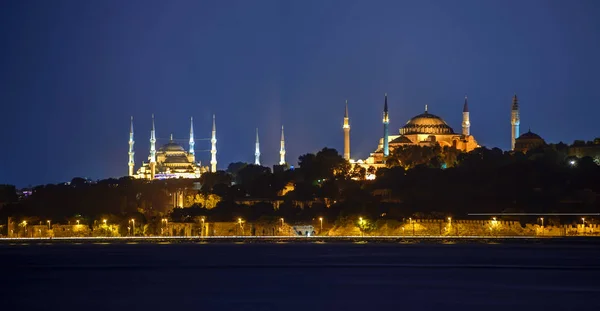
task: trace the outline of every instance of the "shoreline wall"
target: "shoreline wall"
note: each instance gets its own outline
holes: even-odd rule
[[[364,224],[350,222],[332,227],[327,226],[321,231],[319,227],[313,227],[314,224],[306,224],[292,225],[285,223],[272,223],[206,222],[183,223],[169,222],[157,228],[157,234],[149,234],[148,225],[136,229],[134,236],[297,236],[300,229],[303,235],[310,231],[310,235],[335,236],[548,236],[552,237],[571,236],[600,236],[600,224],[586,224],[551,226],[541,226],[537,224],[528,224],[522,225],[518,221],[470,220],[445,220],[415,219],[408,222],[389,221],[381,220],[370,224],[366,219]],[[86,225],[64,225],[60,224],[44,225],[28,225],[16,224],[9,221],[7,237],[99,237],[106,236],[117,237],[132,236],[132,232],[117,225],[98,225],[90,227]]]

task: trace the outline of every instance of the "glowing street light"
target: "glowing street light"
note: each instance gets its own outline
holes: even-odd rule
[[[132,234],[135,235],[135,219],[131,219],[132,225]]]
[[[51,228],[51,221],[49,220],[47,220],[48,226],[49,231]]]
[[[450,224],[452,220],[452,219],[453,218],[449,217],[447,219]]]
[[[103,222],[106,227],[107,224],[107,219],[103,219]]]
[[[80,221],[78,220],[76,220],[77,225],[81,224],[80,223]]]
[[[542,234],[543,236],[544,230],[544,218],[542,217],[540,217]]]
[[[320,229],[322,232],[323,228],[323,217],[321,217],[319,218],[320,224]]]

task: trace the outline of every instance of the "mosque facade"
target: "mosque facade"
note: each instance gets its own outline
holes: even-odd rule
[[[145,179],[149,180],[158,179],[183,178],[199,178],[203,173],[211,171],[215,173],[217,164],[216,155],[216,126],[214,115],[211,141],[211,156],[210,167],[202,165],[200,161],[196,161],[193,119],[190,119],[190,128],[189,145],[188,151],[180,144],[175,141],[171,133],[169,142],[156,149],[156,131],[155,127],[154,116],[152,116],[152,126],[150,134],[150,149],[147,163],[143,162],[139,168],[134,173],[134,145],[133,116],[131,120],[129,142],[129,160],[128,164],[129,172],[128,176],[138,179]]]
[[[438,145],[442,147],[452,147],[464,152],[469,152],[479,146],[475,138],[470,132],[470,117],[467,97],[465,97],[462,114],[462,129],[461,133],[456,133],[453,128],[446,123],[443,118],[429,112],[427,106],[422,114],[413,117],[408,120],[405,125],[401,127],[395,135],[389,135],[389,113],[386,93],[384,100],[383,119],[383,137],[379,139],[377,147],[370,155],[367,159],[354,161],[350,159],[348,109],[346,108],[344,119],[344,157],[348,158],[350,163],[362,166],[366,168],[372,166],[376,168],[385,167],[385,160],[394,149],[404,146],[433,146]]]

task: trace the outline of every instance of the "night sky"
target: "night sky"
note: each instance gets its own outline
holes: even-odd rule
[[[468,95],[471,114],[471,132],[482,146],[508,148],[510,144],[510,111],[512,95],[517,92],[521,106],[521,133],[530,129],[550,142],[588,140],[600,135],[600,18],[600,1],[346,1],[271,1],[265,0],[219,1],[46,1],[0,1],[0,133],[2,141],[0,156],[0,182],[22,186],[68,181],[77,176],[95,179],[124,176],[127,172],[129,117],[134,115],[136,168],[148,157],[151,114],[156,114],[158,146],[167,142],[171,133],[187,147],[190,115],[194,117],[196,138],[210,137],[212,114],[216,114],[219,169],[234,161],[253,162],[255,129],[259,127],[263,164],[270,166],[278,161],[280,126],[284,123],[288,161],[295,165],[300,154],[317,151],[325,146],[343,150],[343,133],[341,128],[345,99],[349,99],[352,159],[364,158],[374,149],[383,132],[381,123],[384,93],[389,93],[390,128],[393,135],[411,117],[422,112],[428,103],[429,112],[441,116],[459,133],[464,94]],[[196,141],[197,157],[207,166],[210,158],[208,140]]]

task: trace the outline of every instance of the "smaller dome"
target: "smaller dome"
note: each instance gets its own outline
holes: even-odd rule
[[[534,133],[529,130],[529,131],[523,134],[517,138],[517,140],[526,139],[531,139],[540,140],[544,140],[539,135]]]
[[[400,136],[396,138],[389,142],[389,144],[411,144],[413,143],[410,139],[403,135],[400,135]]]

